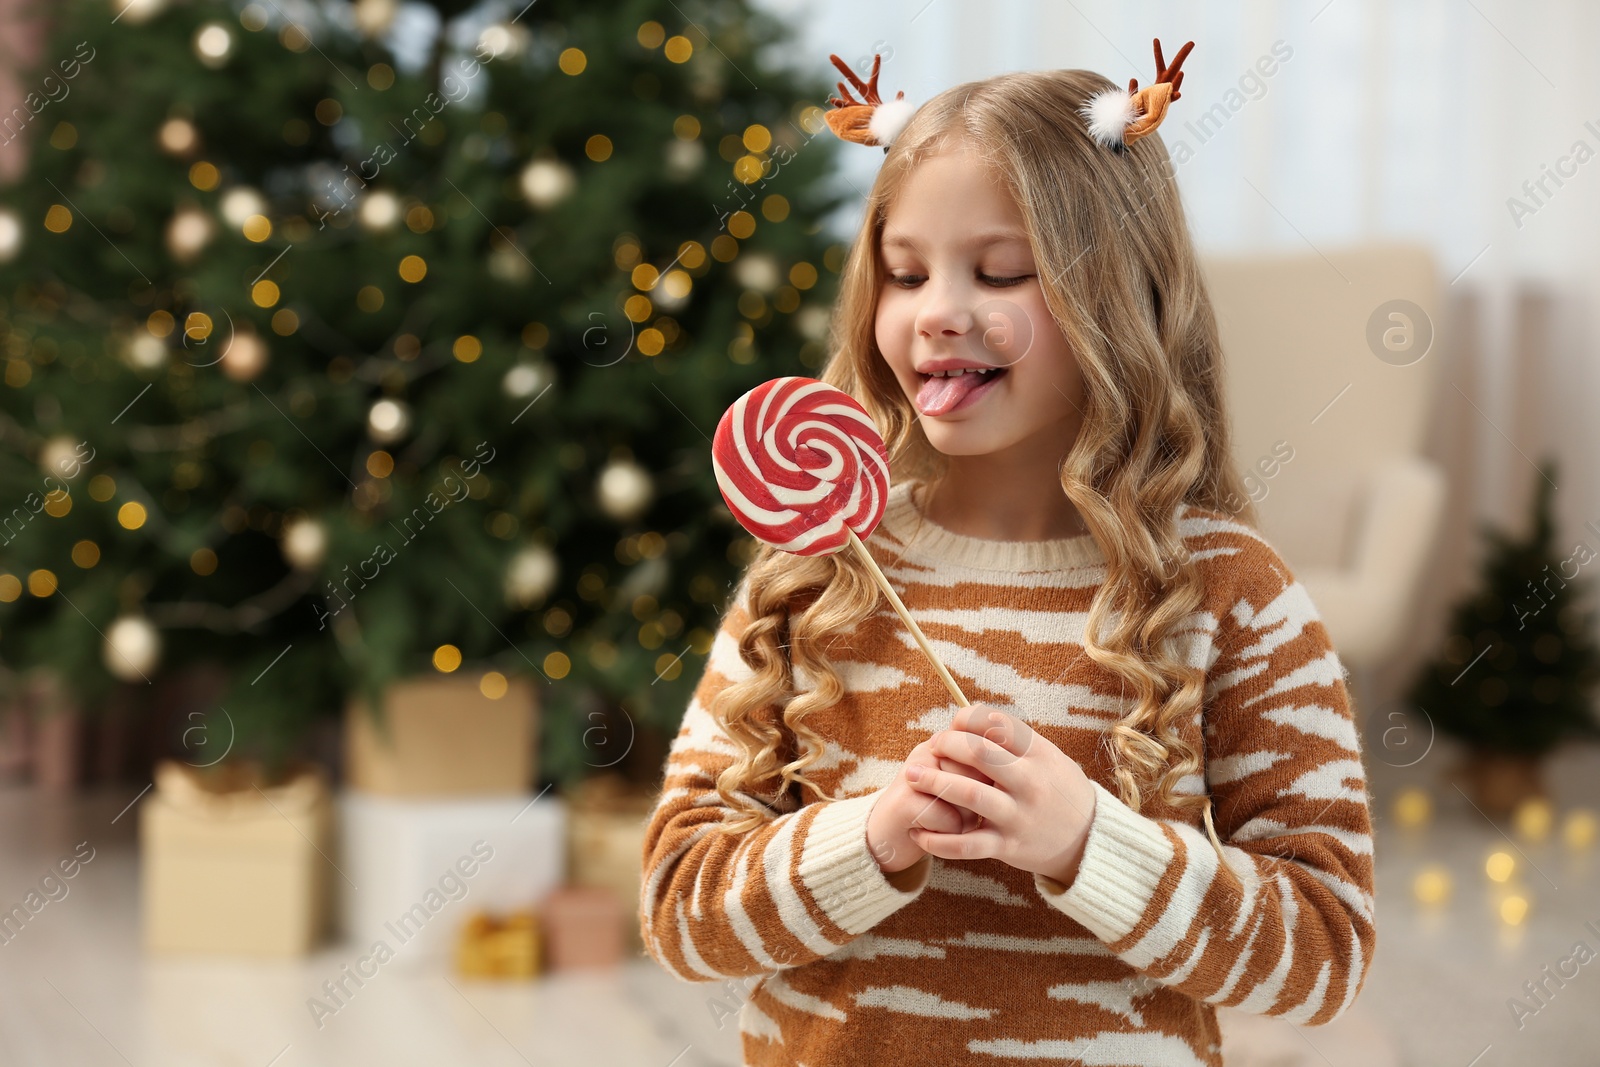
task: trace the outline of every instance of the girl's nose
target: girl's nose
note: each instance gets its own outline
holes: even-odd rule
[[[964,292],[960,286],[934,275],[929,277],[920,288],[918,306],[915,323],[918,334],[927,337],[960,337],[972,329],[974,318],[973,310],[975,301],[972,294]]]

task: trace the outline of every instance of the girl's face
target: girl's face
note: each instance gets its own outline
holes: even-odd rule
[[[876,343],[917,412],[930,443],[945,455],[1062,459],[1081,425],[1082,381],[1077,364],[1048,308],[1019,207],[980,158],[966,146],[925,160],[911,172],[887,214],[882,240],[882,280],[875,321]],[[929,373],[971,367],[956,378]]]

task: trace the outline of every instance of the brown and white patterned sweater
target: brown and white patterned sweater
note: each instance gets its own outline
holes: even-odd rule
[[[827,746],[808,772],[832,799],[768,797],[775,819],[739,837],[712,831],[724,810],[713,784],[736,750],[706,710],[715,692],[748,672],[735,643],[746,618],[743,582],[726,612],[665,767],[665,780],[646,832],[639,919],[647,952],[674,975],[691,982],[723,982],[737,1013],[746,1064],[818,1067],[984,1064],[1220,1064],[1215,1004],[1317,1025],[1348,1008],[1364,980],[1375,943],[1371,823],[1359,739],[1339,659],[1307,591],[1260,533],[1222,513],[1185,505],[1175,510],[1180,534],[1205,573],[1206,599],[1171,647],[1207,672],[1203,711],[1181,729],[1206,752],[1206,772],[1184,780],[1185,791],[1210,790],[1228,864],[1222,867],[1197,815],[1149,800],[1139,814],[1117,798],[1103,732],[1134,704],[1119,680],[1082,652],[1087,607],[1104,574],[1104,557],[1091,535],[1053,541],[1003,542],[962,536],[925,520],[907,482],[892,486],[886,514],[866,544],[969,699],[1016,714],[1079,762],[1096,784],[1097,806],[1081,866],[1070,888],[991,859],[961,862],[926,856],[908,870],[885,876],[865,844],[867,813],[914,746],[950,724],[957,708],[899,618],[886,604],[834,650],[847,696],[808,718]]]

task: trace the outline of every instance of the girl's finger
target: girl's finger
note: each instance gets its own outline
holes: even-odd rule
[[[986,785],[967,776],[933,768],[920,764],[907,765],[906,777],[909,784],[918,792],[934,796],[993,821],[1001,814],[1000,804],[1004,795],[992,785]]]
[[[951,729],[936,734],[929,740],[930,752],[935,758],[947,757],[966,764],[984,773],[992,782],[1014,792],[1020,783],[1015,780],[1020,758],[990,739],[979,734]]]
[[[919,809],[912,821],[912,826],[939,833],[959,833],[975,822],[977,817],[959,807],[934,797],[929,797],[927,805]]]
[[[1034,731],[1024,720],[987,705],[970,705],[957,714],[952,723],[952,728],[985,737],[1016,757],[1026,756],[1034,742]]]
[[[937,833],[915,827],[910,830],[911,841],[923,851],[942,859],[959,860],[972,860],[990,858],[999,855],[1001,840],[999,833],[990,827],[957,834]]]
[[[993,780],[989,776],[968,764],[945,757],[937,757],[937,764],[939,769],[952,773],[968,776],[986,785],[993,785]]]

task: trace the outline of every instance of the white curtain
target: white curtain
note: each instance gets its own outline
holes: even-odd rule
[[[1152,38],[1160,37],[1167,59],[1192,38],[1182,93],[1160,132],[1174,158],[1191,226],[1202,253],[1317,249],[1398,237],[1424,241],[1436,254],[1441,299],[1437,357],[1445,362],[1427,451],[1449,471],[1451,493],[1437,560],[1424,582],[1416,644],[1392,666],[1395,683],[1435,644],[1449,603],[1477,582],[1481,522],[1522,529],[1545,455],[1558,459],[1556,513],[1563,556],[1582,538],[1600,553],[1600,485],[1594,416],[1600,409],[1595,302],[1600,249],[1600,5],[1591,0],[1312,0],[1304,3],[1173,0],[1135,4],[1096,0],[760,0],[763,7],[796,25],[806,44],[785,51],[782,61],[837,78],[827,56],[834,51],[862,73],[874,49],[886,53],[879,88],[920,101],[951,85],[1012,69],[1090,68],[1120,82],[1154,77]],[[865,191],[882,157],[845,152],[847,180]],[[859,224],[858,203],[835,221],[843,238]]]

